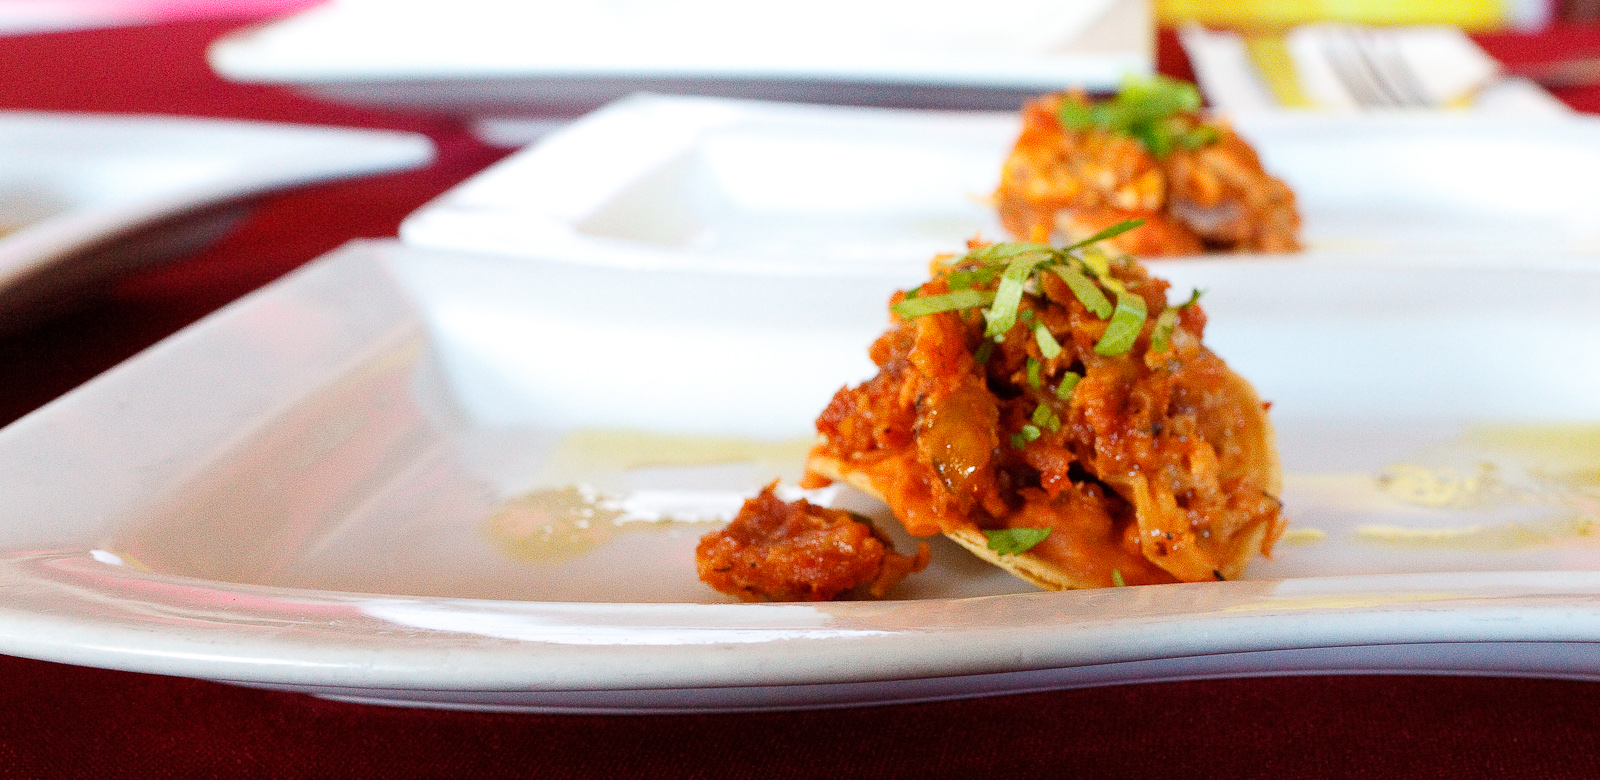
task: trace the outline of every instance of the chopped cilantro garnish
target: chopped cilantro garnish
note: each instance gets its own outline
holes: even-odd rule
[[[1040,428],[1032,424],[1026,424],[1021,427],[1018,433],[1011,435],[1011,444],[1017,449],[1021,449],[1025,448],[1027,444],[1036,440],[1042,436],[1042,432]]]
[[[1047,271],[1055,272],[1084,307],[1098,318],[1111,320],[1095,350],[1105,356],[1125,354],[1140,334],[1146,314],[1142,298],[1128,292],[1129,286],[1111,274],[1112,264],[1125,265],[1129,259],[1112,259],[1089,243],[1118,235],[1142,224],[1140,220],[1126,220],[1101,231],[1088,240],[1059,249],[1032,242],[1012,242],[979,247],[946,265],[945,280],[951,292],[926,296],[920,287],[906,293],[890,310],[905,320],[946,311],[981,309],[985,322],[984,337],[973,357],[980,363],[986,363],[996,344],[1004,343],[1009,332],[1020,323],[1032,336],[1043,359],[1054,360],[1064,354],[1064,346],[1042,321],[1036,307],[1041,301],[1030,299],[1025,306],[1025,296],[1042,294],[1037,274]],[[1038,359],[1028,359],[1027,384],[1036,389],[1043,387],[1044,375]],[[1071,390],[1069,383],[1062,396]]]
[[[1147,316],[1146,305],[1142,298],[1131,293],[1119,292],[1117,296],[1118,300],[1107,328],[1101,338],[1094,347],[1096,353],[1103,356],[1114,356],[1128,353],[1131,349],[1140,333]]]
[[[985,335],[991,337],[1005,335],[1015,324],[1021,299],[1024,292],[1027,280],[1039,265],[1053,256],[1046,253],[1029,252],[1020,254],[1010,261],[1001,277],[993,302],[986,314],[988,324]]]
[[[971,251],[962,259],[989,264],[1007,263],[1017,256],[1029,253],[1041,253],[1047,255],[1055,250],[1047,244],[1032,242],[1004,242],[988,245]]]
[[[1059,431],[1061,424],[1060,418],[1047,404],[1041,403],[1036,408],[1030,418],[1033,424],[1053,433]]]
[[[890,308],[896,315],[908,319],[935,313],[987,305],[994,300],[995,293],[990,291],[967,289],[953,292],[910,299],[904,299]]]
[[[1111,576],[1112,582],[1115,587],[1125,587],[1126,584],[1120,570],[1112,569]]]
[[[1151,337],[1151,352],[1158,353],[1165,352],[1170,344],[1170,339],[1178,324],[1180,312],[1197,304],[1202,294],[1198,288],[1192,288],[1191,294],[1185,302],[1176,307],[1165,307],[1157,319]]]
[[[1000,530],[986,530],[982,532],[987,539],[987,548],[1001,555],[1016,555],[1025,552],[1045,540],[1050,534],[1052,528],[1046,527],[1042,528],[1020,527]]]
[[[1146,220],[1138,218],[1122,220],[1102,230],[1087,238],[1065,247],[1061,251],[1066,252],[1082,248],[1117,236],[1142,226]]]
[[[1068,371],[1064,374],[1058,387],[1056,393],[1057,397],[1062,400],[1067,400],[1071,398],[1074,389],[1082,377],[1077,373]]]
[[[1137,140],[1151,153],[1159,157],[1164,156],[1175,148],[1194,150],[1216,141],[1220,136],[1216,128],[1201,124],[1192,116],[1202,105],[1200,93],[1193,84],[1157,75],[1152,77],[1125,77],[1117,95],[1107,100],[1091,102],[1078,95],[1069,95],[1059,103],[1057,117],[1064,128],[1077,131],[1096,129]]]
[[[1004,267],[999,265],[986,265],[975,269],[953,271],[946,276],[947,282],[952,290],[959,290],[989,284]]]
[[[1178,308],[1167,307],[1157,316],[1151,338],[1150,351],[1157,354],[1167,351],[1170,344],[1170,338],[1178,323]]]
[[[1081,253],[1081,258],[1086,268],[1102,281],[1110,279],[1110,258],[1097,247],[1086,247]]]
[[[1041,355],[1047,359],[1053,359],[1061,354],[1062,348],[1058,342],[1043,323],[1038,323],[1034,329],[1035,340],[1040,349]]]
[[[1193,151],[1217,142],[1220,138],[1220,133],[1216,128],[1208,125],[1199,125],[1189,130],[1178,138],[1179,144],[1186,150]]]
[[[1067,265],[1057,265],[1050,268],[1063,281],[1078,300],[1093,314],[1102,319],[1110,317],[1113,309],[1112,305],[1097,285],[1081,272]]]

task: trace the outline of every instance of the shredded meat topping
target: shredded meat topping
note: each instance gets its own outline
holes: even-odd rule
[[[1131,350],[1108,356],[1095,352],[1109,322],[1091,313],[1057,275],[1043,272],[1022,300],[1016,325],[997,343],[986,338],[982,308],[945,311],[895,321],[869,350],[880,373],[858,386],[841,388],[816,422],[822,441],[813,452],[809,486],[840,476],[883,498],[908,530],[915,535],[1027,527],[1053,529],[1034,553],[1073,573],[1074,581],[1101,585],[1213,580],[1235,577],[1255,551],[1267,552],[1283,528],[1276,493],[1276,461],[1262,405],[1250,388],[1200,343],[1207,318],[1199,304],[1178,306],[1158,349],[1156,314],[1167,309],[1167,285],[1127,258],[1111,263],[1110,274],[1151,312]],[[916,290],[918,297],[951,292],[951,279],[976,266],[935,262],[933,279]],[[1041,324],[1062,348],[1047,358],[1035,331]],[[1065,397],[1058,391],[1070,373],[1082,377]]]

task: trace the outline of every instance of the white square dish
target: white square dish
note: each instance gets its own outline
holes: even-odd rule
[[[786,105],[725,100],[637,96],[599,111],[485,171],[416,212],[402,225],[401,238],[413,245],[634,267],[758,270],[785,274],[923,273],[929,258],[979,233],[993,241],[1004,237],[989,201],[1020,125],[1016,113],[938,112]],[[1584,117],[1529,119],[1456,114],[1379,116],[1255,114],[1236,118],[1233,124],[1257,147],[1266,167],[1296,190],[1307,251],[1290,257],[1339,257],[1348,262],[1517,264],[1524,255],[1600,257],[1600,120]]]
[[[391,241],[353,244],[255,293],[0,431],[0,652],[66,662],[198,677],[371,701],[509,709],[633,712],[838,706],[1197,676],[1343,671],[1424,671],[1600,677],[1600,544],[1596,544],[1600,347],[1600,275],[1583,264],[1542,263],[1514,271],[1211,261],[1161,266],[1179,289],[1205,287],[1210,344],[1272,401],[1285,468],[1291,539],[1239,581],[1040,594],[949,545],[936,544],[935,564],[879,603],[737,604],[695,581],[693,544],[767,480],[795,475],[815,416],[836,388],[871,374],[864,349],[882,327],[895,275],[813,278],[673,270],[647,271],[424,251]],[[832,500],[883,516],[882,508],[845,490]]]

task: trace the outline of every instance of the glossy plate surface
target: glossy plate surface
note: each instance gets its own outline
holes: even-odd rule
[[[994,240],[1004,237],[988,201],[1019,126],[1015,113],[925,112],[642,96],[611,105],[487,170],[412,215],[402,226],[401,239],[418,246],[549,257],[623,266],[761,270],[777,273],[900,273],[911,279],[925,272],[927,259],[978,234]],[[1600,120],[1579,117],[1527,119],[1439,112],[1435,115],[1254,115],[1237,118],[1236,126],[1257,148],[1267,168],[1295,189],[1304,223],[1303,238],[1310,253],[1349,262],[1518,265],[1524,254],[1600,258]]]
[[[365,700],[467,707],[626,712],[833,706],[1211,675],[1400,670],[1600,677],[1600,482],[1600,363],[1600,276],[1585,264],[1544,261],[1515,271],[1226,260],[1161,264],[1179,292],[1205,287],[1209,343],[1272,401],[1285,467],[1290,537],[1244,581],[1040,594],[950,545],[936,545],[934,565],[879,603],[735,604],[695,580],[693,545],[767,480],[795,478],[813,418],[837,387],[872,373],[864,349],[882,327],[894,275],[810,278],[611,267],[431,252],[392,242],[355,243],[240,301],[0,432],[0,652],[81,664],[191,676]],[[867,499],[843,490],[820,499],[885,516]]]
[[[273,190],[328,180],[417,167],[433,159],[433,145],[426,137],[407,133],[188,118],[9,111],[0,113],[0,330],[13,329],[128,269],[165,260],[217,240],[249,213],[247,198]]]

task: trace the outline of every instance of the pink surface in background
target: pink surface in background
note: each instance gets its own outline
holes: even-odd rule
[[[0,34],[10,34],[120,26],[206,18],[260,18],[281,15],[319,4],[324,0],[0,0]]]

